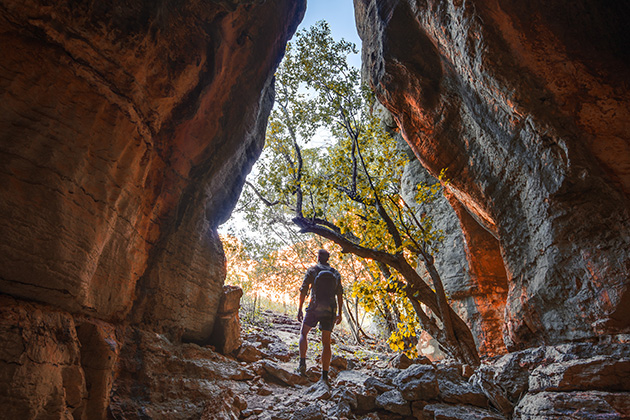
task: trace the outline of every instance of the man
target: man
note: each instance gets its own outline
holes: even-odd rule
[[[341,284],[340,273],[328,264],[329,253],[321,248],[318,252],[318,263],[307,270],[301,287],[298,313],[297,318],[302,324],[299,341],[300,360],[298,370],[300,374],[305,375],[306,369],[307,338],[309,331],[319,323],[322,334],[322,380],[328,384],[328,374],[331,357],[331,333],[335,324],[339,324],[342,319],[343,290]],[[310,288],[311,296],[305,315],[303,317],[302,308]]]

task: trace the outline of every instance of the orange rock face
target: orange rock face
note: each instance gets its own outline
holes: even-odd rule
[[[355,0],[358,29],[363,41],[364,73],[382,103],[389,109],[418,158],[434,175],[448,167],[449,187],[468,239],[477,239],[468,243],[468,259],[482,289],[491,290],[502,261],[509,289],[505,303],[504,339],[510,349],[627,333],[629,324],[630,234],[630,94],[627,81],[630,71],[625,19],[630,13],[627,4],[608,5],[592,0],[547,3],[504,0],[486,1],[460,1]],[[498,241],[499,248],[481,253],[489,242],[478,235],[482,228]],[[487,302],[485,307],[500,307],[504,302]]]
[[[29,330],[39,328],[43,337],[67,329],[68,347],[61,355],[51,355],[51,381],[14,390],[15,399],[0,401],[0,408],[19,400],[26,410],[36,410],[54,403],[63,418],[100,418],[105,414],[119,350],[129,343],[110,331],[131,322],[131,328],[159,332],[173,340],[206,341],[212,332],[225,274],[225,260],[215,228],[229,216],[247,174],[262,148],[267,117],[273,100],[273,73],[304,11],[306,2],[289,0],[253,1],[188,1],[60,2],[1,0],[0,5],[0,235],[0,294],[15,296],[16,313],[20,313],[21,299],[39,303],[40,318],[25,321],[25,350],[36,345]],[[26,351],[1,340],[0,363],[14,364]],[[26,380],[32,369],[44,369],[28,358],[14,380]],[[78,351],[85,341],[93,344],[85,366],[79,363]],[[14,333],[10,322],[2,323],[1,338]],[[79,413],[77,401],[84,399],[87,388],[92,394]],[[2,377],[2,386],[7,386],[11,378]]]

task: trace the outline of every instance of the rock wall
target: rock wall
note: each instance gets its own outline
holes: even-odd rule
[[[539,1],[525,3],[509,0],[478,1],[406,0],[355,0],[357,27],[363,42],[364,74],[380,100],[394,115],[397,125],[423,165],[434,175],[448,167],[450,198],[464,228],[464,234],[474,238],[483,228],[497,239],[508,280],[504,338],[509,349],[597,338],[629,332],[630,230],[630,106],[628,83],[630,60],[624,21],[630,16],[629,5],[585,0],[549,4]],[[496,248],[486,256],[475,251],[477,244],[469,243],[467,254],[479,276],[491,278],[498,257]]]
[[[205,342],[211,336],[225,274],[225,260],[215,228],[230,215],[248,172],[263,146],[266,120],[273,101],[273,73],[305,9],[305,1],[282,0],[254,1],[163,1],[135,0],[123,2],[0,0],[0,238],[0,297],[9,299],[3,313],[0,335],[1,386],[12,391],[0,394],[0,406],[24,409],[15,418],[34,418],[45,413],[57,418],[101,418],[106,414],[110,389],[126,357],[134,357],[135,339],[151,330],[176,344],[182,340]],[[33,371],[49,369],[39,384]]]
[[[494,356],[504,354],[507,350],[502,336],[507,287],[507,281],[501,258],[492,262],[492,256],[498,255],[498,242],[483,228],[478,232],[465,228],[446,197],[439,197],[435,202],[428,204],[414,204],[414,210],[419,216],[426,212],[433,217],[433,226],[443,232],[444,240],[438,245],[435,257],[435,265],[443,281],[445,290],[456,312],[470,325],[480,353],[486,356]],[[406,202],[413,203],[418,184],[433,185],[439,181],[428,173],[418,160],[413,159],[405,168],[402,181],[402,194]],[[478,251],[482,252],[487,262],[485,270],[476,269],[477,259],[468,259]],[[421,274],[430,283],[430,277],[420,263]],[[486,243],[478,239],[485,237]],[[487,266],[494,263],[494,267]]]

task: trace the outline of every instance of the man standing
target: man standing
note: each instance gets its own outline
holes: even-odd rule
[[[328,383],[328,374],[331,357],[331,333],[335,324],[340,324],[342,317],[343,291],[339,272],[328,264],[329,253],[322,248],[318,252],[318,263],[307,270],[301,287],[298,313],[297,318],[302,324],[299,341],[300,364],[298,368],[299,374],[306,375],[306,356],[308,344],[307,339],[309,331],[319,323],[322,334],[322,380]],[[310,302],[303,317],[302,308],[310,288],[311,295]]]

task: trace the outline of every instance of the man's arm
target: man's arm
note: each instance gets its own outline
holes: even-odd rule
[[[339,292],[340,293],[337,293],[338,308],[338,312],[336,320],[336,324],[340,324],[342,320],[342,314],[343,296],[343,292]]]
[[[302,310],[304,302],[308,292],[306,291],[301,291],[299,301],[299,306],[298,311],[297,318],[299,322],[302,322],[303,318],[303,314]]]
[[[311,269],[308,269],[306,273],[302,284],[300,288],[300,294],[298,311],[297,318],[298,322],[302,322],[303,318],[303,314],[302,310],[306,297],[307,296],[314,276]]]

